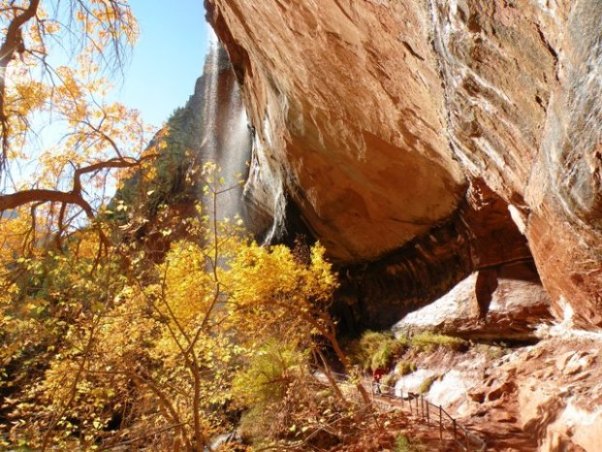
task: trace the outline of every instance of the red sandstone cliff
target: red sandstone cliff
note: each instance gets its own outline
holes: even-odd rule
[[[602,326],[602,64],[602,5],[588,0],[492,1],[462,0],[366,1],[206,0],[209,18],[228,51],[242,85],[245,102],[258,135],[248,189],[257,204],[279,216],[287,195],[298,206],[305,221],[337,260],[350,263],[377,260],[401,252],[398,261],[381,264],[381,276],[388,278],[394,271],[429,286],[430,268],[456,261],[448,286],[474,269],[532,255],[557,317],[571,316],[581,326]]]

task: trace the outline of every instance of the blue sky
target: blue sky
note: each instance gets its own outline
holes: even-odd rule
[[[113,79],[114,89],[106,100],[117,100],[129,107],[140,111],[144,120],[150,125],[160,127],[176,108],[184,106],[189,96],[193,94],[196,79],[201,75],[210,38],[208,25],[205,21],[205,13],[203,0],[174,0],[167,2],[156,0],[130,0],[129,2],[137,18],[141,33],[130,60],[124,69],[123,78],[119,74]],[[64,124],[46,124],[47,118],[41,119],[37,146],[43,147],[45,143],[54,143],[65,133]],[[11,170],[14,180],[18,183],[26,180],[35,173],[37,166],[37,159],[30,162],[11,163]],[[65,57],[59,49],[52,55],[57,65],[66,64]]]
[[[121,102],[130,107],[140,110],[145,120],[151,124],[159,126],[166,121],[175,108],[183,106],[193,92],[195,81],[201,74],[209,40],[208,26],[205,22],[203,0],[174,0],[167,2],[156,0],[130,0],[130,4],[138,20],[141,33],[130,63],[125,69],[124,80],[116,83],[116,95]]]
[[[210,38],[209,25],[205,22],[203,0],[174,0],[167,2],[156,0],[130,0],[129,2],[137,18],[141,33],[130,60],[124,69],[123,76],[117,75],[113,78],[114,90],[107,96],[109,101],[117,100],[129,107],[140,111],[144,120],[150,125],[160,127],[176,108],[184,106],[188,98],[193,92],[196,79],[201,75]],[[39,121],[38,134],[34,146],[38,149],[56,143],[65,132],[65,124],[52,123],[52,118],[42,117]],[[38,161],[34,159],[28,162],[11,162],[11,170],[14,180],[18,183],[26,180],[36,172]],[[51,55],[56,65],[67,64],[67,58],[58,48]]]

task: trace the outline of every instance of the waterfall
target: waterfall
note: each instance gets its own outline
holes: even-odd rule
[[[213,32],[205,62],[203,74],[197,82],[194,95],[190,101],[191,108],[195,111],[195,129],[198,134],[195,145],[198,158],[203,163],[209,161],[216,163],[221,169],[220,175],[224,181],[222,188],[230,190],[219,195],[216,215],[218,219],[241,217],[248,231],[252,233],[259,243],[269,244],[281,240],[286,231],[285,220],[287,204],[281,174],[276,172],[268,160],[269,151],[273,145],[272,135],[267,118],[260,127],[260,133],[255,134],[247,116],[238,82],[227,53]],[[201,192],[200,197],[205,213],[212,217],[212,200]]]
[[[203,99],[202,113],[200,119],[202,123],[200,129],[202,134],[199,155],[203,162],[210,161],[215,162],[221,170],[220,175],[224,181],[222,188],[230,190],[218,196],[217,219],[234,218],[237,214],[244,220],[246,216],[246,207],[243,201],[241,179],[246,179],[248,172],[248,162],[251,154],[252,136],[238,83],[227,54],[212,31],[211,41],[204,68],[202,93]],[[205,198],[203,203],[207,212],[211,213],[211,204]]]

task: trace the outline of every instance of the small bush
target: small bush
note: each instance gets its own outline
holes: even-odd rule
[[[400,356],[406,350],[406,345],[398,341],[394,338],[390,338],[390,339],[383,341],[377,351],[372,356],[370,362],[370,368],[373,370],[380,368],[384,369],[388,369],[395,358]]]
[[[406,435],[399,433],[395,440],[395,445],[394,452],[421,452],[425,450],[423,447],[410,440]]]
[[[364,370],[374,370],[378,368],[388,369],[394,359],[402,355],[408,345],[407,338],[397,339],[389,332],[382,332],[366,331],[359,340],[351,344],[348,348],[350,351],[350,357],[354,363],[358,365]]]
[[[236,401],[242,406],[250,406],[257,405],[261,407],[273,402],[280,402],[285,396],[289,387],[295,379],[306,360],[305,354],[299,351],[292,345],[270,340],[262,348],[252,359],[246,368],[237,374],[233,382],[233,394]]]
[[[410,339],[406,336],[400,336],[395,339],[396,341],[406,347],[409,347],[410,345]]]
[[[312,381],[304,370],[307,364],[307,354],[297,349],[294,344],[288,344],[282,341],[268,340],[260,350],[234,378],[232,392],[236,406],[244,410],[239,425],[239,432],[244,439],[259,447],[265,442],[295,436],[296,431],[289,430],[292,425],[296,425],[295,418],[301,412],[306,419],[312,419],[308,412],[320,411],[317,407],[321,401],[330,399],[328,389],[317,390]]]
[[[415,363],[413,362],[402,360],[396,365],[395,372],[398,376],[404,376],[414,372],[418,369]]]
[[[394,388],[396,381],[396,376],[393,374],[388,374],[383,377],[381,381],[382,385],[382,392],[385,393]]]
[[[428,393],[432,385],[435,381],[439,379],[439,375],[433,375],[428,377],[421,383],[421,384],[418,390],[419,394],[424,394]]]
[[[364,355],[364,358],[368,358],[375,354],[380,347],[383,342],[390,341],[393,337],[390,333],[386,332],[382,332],[366,331],[361,337],[359,341],[359,348],[360,354]]]
[[[395,452],[409,452],[411,447],[409,440],[405,435],[401,434],[400,434],[396,437],[395,446]]]
[[[460,338],[428,332],[424,332],[416,335],[410,340],[413,347],[429,351],[432,351],[438,348],[447,348],[458,351],[466,349],[468,343]]]
[[[482,354],[486,356],[491,360],[495,360],[499,359],[510,352],[507,347],[503,345],[478,344],[474,346],[474,350],[478,353]]]

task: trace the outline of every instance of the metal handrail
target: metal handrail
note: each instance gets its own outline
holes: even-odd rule
[[[379,388],[389,388],[386,394],[379,394],[383,398],[387,395],[391,398],[401,400],[401,407],[404,408],[404,401],[407,400],[410,415],[419,417],[426,420],[427,426],[430,422],[431,418],[431,408],[435,410],[435,417],[438,417],[439,431],[439,439],[443,442],[443,432],[449,428],[453,431],[454,441],[459,446],[467,451],[483,451],[487,448],[485,441],[467,428],[463,426],[440,405],[435,405],[424,398],[423,394],[419,394],[407,391],[405,398],[402,390],[400,390],[400,397],[396,396],[394,392],[394,387],[380,383],[378,383]],[[348,379],[348,375],[330,371],[330,374],[342,380]],[[414,409],[412,409],[412,401],[414,401]],[[373,390],[373,397],[376,395]]]

